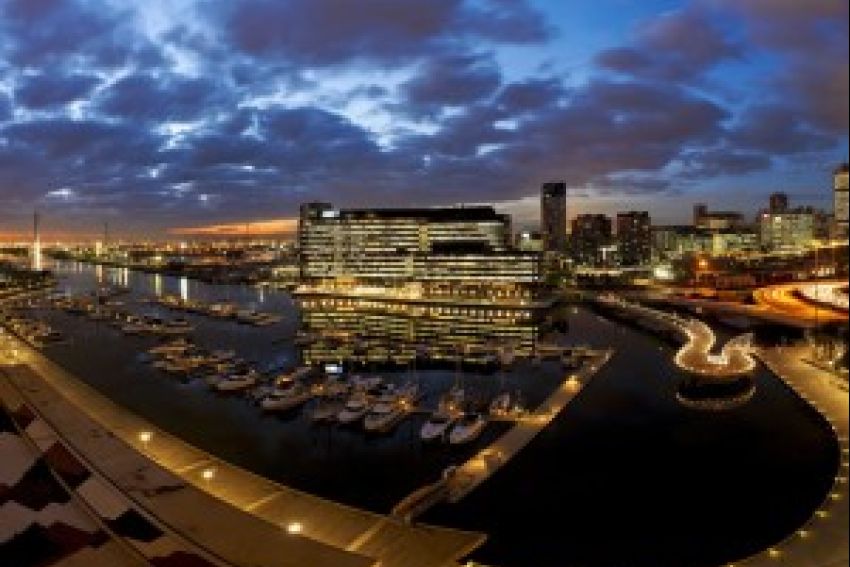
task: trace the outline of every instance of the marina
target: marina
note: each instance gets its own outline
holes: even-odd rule
[[[47,323],[93,349],[74,356],[68,344],[44,345],[42,352],[126,408],[150,419],[158,430],[172,432],[208,453],[290,487],[387,515],[414,491],[439,481],[446,471],[469,462],[508,433],[551,395],[576,368],[574,357],[555,347],[540,348],[538,356],[513,362],[508,369],[481,373],[449,364],[442,368],[382,369],[376,365],[341,375],[299,369],[296,320],[287,296],[244,287],[203,287],[194,283],[186,291],[205,297],[207,302],[230,302],[260,311],[273,311],[283,318],[276,325],[262,329],[202,315],[182,314],[195,328],[183,337],[130,336],[107,322],[53,309],[23,309],[25,316]],[[578,357],[588,354],[581,344],[614,348],[615,354],[581,390],[581,394],[491,476],[454,503],[435,503],[417,521],[491,535],[468,559],[504,566],[560,565],[566,549],[543,544],[562,541],[544,525],[520,521],[544,498],[568,503],[582,523],[567,520],[568,560],[598,566],[618,565],[635,550],[650,559],[645,565],[708,565],[712,562],[690,554],[695,547],[675,543],[695,525],[717,551],[711,561],[726,561],[746,555],[799,521],[818,504],[825,490],[818,479],[831,476],[830,437],[823,424],[801,409],[773,376],[758,368],[754,375],[758,388],[750,403],[708,420],[676,403],[677,382],[684,378],[673,362],[674,349],[649,334],[637,332],[580,308],[571,314],[568,330],[559,340]],[[222,394],[210,388],[208,376],[163,372],[152,364],[176,352],[187,362],[197,355],[227,363],[239,359],[262,376],[251,390]],[[686,532],[680,522],[643,526],[624,517],[613,522],[595,511],[617,506],[638,509],[647,504],[644,493],[666,517],[690,518]],[[103,277],[126,281],[132,291],[115,299],[142,315],[153,307],[140,301],[157,288],[155,275],[104,271]],[[96,269],[71,266],[59,271],[59,291],[80,295],[97,286]],[[374,429],[388,423],[387,432],[366,432],[366,419],[379,398],[386,402],[410,384],[418,385],[417,402],[401,415],[387,402],[368,420]],[[643,462],[664,463],[677,477],[637,475],[626,479],[617,474],[619,459],[629,459],[631,469]],[[739,469],[771,481],[745,489],[725,480],[718,467],[732,458]],[[460,385],[471,410],[447,412],[448,425],[437,422],[433,441],[421,440],[429,420],[457,399]],[[809,479],[799,501],[783,501],[784,512],[778,514],[773,495],[789,479]],[[664,497],[679,486],[679,476],[703,483],[705,493],[687,503]],[[338,417],[357,390],[364,392],[364,406],[349,426],[341,426]],[[561,476],[538,470],[531,485],[522,480],[535,463],[563,461]],[[209,456],[180,464],[186,474],[198,474],[211,466]],[[790,462],[803,445],[810,454],[824,455],[802,469]],[[734,505],[742,518],[716,528],[721,508]],[[264,400],[294,403],[293,409],[267,411],[260,406]],[[275,503],[260,496],[243,504],[261,511]],[[754,436],[778,440],[755,451],[749,442]],[[591,429],[602,445],[590,447],[580,439]],[[160,287],[180,292],[181,280],[162,279]],[[773,502],[771,519],[758,515],[765,501]],[[515,555],[515,549],[537,548],[537,556]],[[165,320],[175,315],[165,310],[147,313]],[[780,425],[769,420],[777,411],[788,417]],[[697,427],[709,427],[709,437],[690,434]],[[600,546],[600,536],[626,546]],[[665,434],[675,422],[676,437]],[[195,427],[183,427],[188,414]],[[765,526],[754,535],[752,525]]]

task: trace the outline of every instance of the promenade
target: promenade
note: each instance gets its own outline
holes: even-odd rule
[[[6,368],[6,378],[28,402],[82,457],[144,510],[178,534],[229,564],[262,566],[359,567],[379,564],[383,567],[446,567],[455,564],[483,541],[482,534],[429,526],[409,525],[389,517],[349,507],[288,488],[223,461],[157,428],[139,417],[123,409],[20,342],[7,336],[17,354],[17,366]]]
[[[685,340],[673,359],[678,366],[689,372],[700,375],[721,377],[745,374],[754,370],[756,363],[751,354],[751,334],[743,334],[728,341],[721,349],[719,353],[714,353],[717,338],[712,329],[706,324],[698,319],[681,317],[677,315],[623,300],[619,298],[597,298],[600,303],[616,309],[625,311],[637,317],[648,318],[679,334]]]
[[[832,374],[811,366],[805,360],[811,354],[807,346],[763,348],[756,352],[766,366],[778,376],[803,399],[824,417],[831,425],[839,444],[840,464],[835,476],[832,489],[822,504],[805,524],[785,539],[759,554],[735,563],[728,567],[846,567],[850,562],[850,553],[848,549],[848,469],[848,412],[850,408],[848,393]],[[785,496],[791,498],[794,494],[790,493]]]

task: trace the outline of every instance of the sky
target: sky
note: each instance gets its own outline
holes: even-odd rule
[[[34,209],[40,212],[46,232],[56,235],[96,236],[105,222],[116,237],[227,233],[245,227],[291,227],[300,203],[320,199],[341,206],[425,206],[488,203],[514,215],[516,226],[531,227],[538,221],[538,188],[543,181],[565,180],[569,186],[568,213],[648,209],[657,223],[686,222],[694,202],[754,213],[772,191],[786,191],[795,203],[831,208],[830,173],[848,154],[848,3],[844,0],[72,0],[3,0],[0,4],[0,238],[28,232]]]

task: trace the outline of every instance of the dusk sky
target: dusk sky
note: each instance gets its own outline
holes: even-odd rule
[[[107,220],[116,235],[159,235],[170,229],[292,218],[303,201],[328,200],[341,206],[406,206],[492,203],[515,216],[519,227],[536,223],[538,186],[545,180],[565,179],[570,187],[569,213],[647,208],[659,224],[687,221],[694,201],[753,213],[775,189],[787,191],[794,202],[831,209],[830,172],[848,154],[848,2],[839,0],[225,0],[1,0],[0,5],[0,235],[26,231],[37,207],[49,232],[92,234]]]

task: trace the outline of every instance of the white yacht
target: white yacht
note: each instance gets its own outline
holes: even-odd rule
[[[247,373],[228,376],[215,384],[215,388],[219,391],[226,392],[243,390],[255,386],[257,382],[257,374],[254,370]]]
[[[438,410],[432,414],[422,427],[420,431],[420,438],[424,441],[429,442],[443,438],[450,427],[456,420],[455,414]]]
[[[487,424],[486,418],[480,414],[466,414],[454,424],[449,435],[449,443],[453,445],[458,445],[468,443],[478,438],[484,430]]]
[[[177,339],[177,340],[155,346],[149,349],[148,352],[153,355],[165,355],[181,353],[187,350],[192,345],[184,338]]]
[[[342,410],[337,415],[338,420],[342,425],[352,424],[360,420],[366,415],[370,408],[370,402],[367,396],[363,395],[356,395],[349,399]]]
[[[293,383],[290,387],[284,388],[276,388],[263,398],[260,403],[261,408],[265,411],[274,411],[285,412],[296,408],[310,400],[313,396],[312,392],[299,383]]]
[[[400,402],[396,401],[390,402],[377,402],[366,415],[364,419],[364,427],[367,432],[380,433],[384,433],[388,432],[393,428],[406,416],[407,412],[404,407]]]

